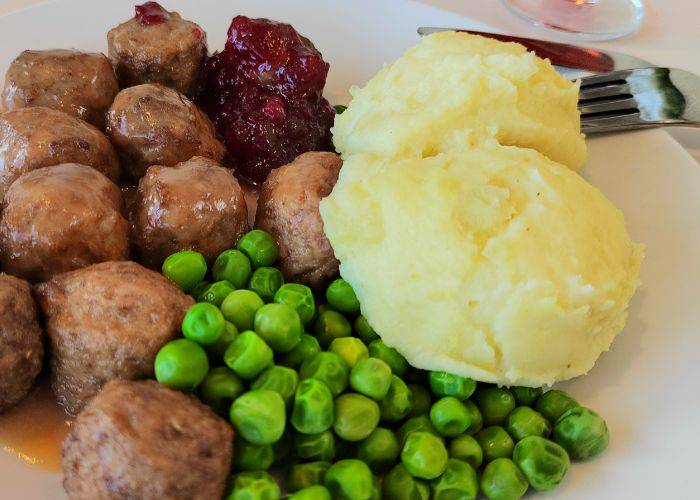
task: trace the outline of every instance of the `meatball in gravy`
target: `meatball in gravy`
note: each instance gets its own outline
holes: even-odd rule
[[[188,99],[177,91],[158,84],[144,84],[125,89],[118,94],[107,115],[107,131],[120,156],[124,173],[132,179],[136,180],[143,176],[147,168],[152,165],[172,166],[195,156],[203,156],[220,162],[224,155],[224,146],[216,139],[214,127],[206,116]]]
[[[11,184],[22,174],[44,167],[65,163],[77,163],[93,167],[114,182],[119,181],[119,164],[116,152],[106,136],[92,125],[63,112],[44,107],[32,107],[19,109],[0,115],[0,202]]]
[[[0,273],[0,374],[0,413],[14,406],[27,395],[42,367],[43,353],[42,336],[35,305],[28,283],[20,279]]]
[[[106,384],[101,392],[93,398],[75,420],[62,446],[63,485],[71,500],[114,499],[169,500],[210,500],[223,498],[231,466],[233,431],[228,423],[192,396],[163,386],[154,381],[115,381]]]
[[[28,50],[21,53],[11,64],[7,71],[1,101],[5,111],[28,107],[43,106],[60,110],[89,122],[100,129],[104,129],[105,113],[120,90],[111,63],[107,57],[99,53],[88,53],[71,50]]]
[[[231,172],[208,158],[196,157],[172,167],[152,166],[140,181],[133,215],[135,247],[142,262],[151,267],[159,267],[167,256],[179,250],[194,250],[203,254],[210,263],[224,250],[235,247],[236,242],[248,229],[246,204],[243,191]]]
[[[185,20],[176,12],[168,12],[155,2],[136,7],[137,12],[135,17],[108,31],[108,54],[115,68],[121,88],[147,83],[159,83],[172,88],[192,98],[196,95],[202,82],[202,73],[207,55],[206,33],[195,23]]]
[[[255,227],[269,232],[278,242],[280,251],[279,264],[286,280],[305,283],[315,287],[322,286],[337,273],[339,264],[334,255],[332,247],[325,235],[319,209],[320,200],[329,195],[337,180],[343,162],[337,154],[325,152],[309,152],[301,155],[293,162],[272,171],[261,188],[256,215]]]
[[[194,300],[182,292],[163,276],[134,262],[124,261],[102,263],[58,276],[35,287],[38,302],[45,318],[45,326],[51,354],[50,362],[52,387],[59,401],[70,414],[76,414],[91,397],[95,395],[106,382],[113,379],[134,379],[152,377],[154,359],[160,347],[178,334],[183,317]]]
[[[0,218],[0,258],[5,271],[33,282],[47,279],[56,274],[87,266],[94,263],[112,260],[123,260],[129,257],[129,224],[122,214],[122,200],[119,188],[102,174],[89,166],[68,163],[39,169],[23,175],[12,184],[5,195],[3,212]]]

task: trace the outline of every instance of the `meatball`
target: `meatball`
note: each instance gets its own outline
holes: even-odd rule
[[[208,261],[212,262],[224,250],[235,247],[236,242],[248,229],[246,204],[243,191],[231,172],[208,158],[195,157],[173,167],[151,166],[139,183],[137,200],[133,214],[135,246],[142,262],[151,267],[160,266],[165,258],[173,252],[186,249],[200,251]]]
[[[5,194],[4,209],[0,218],[0,259],[6,272],[34,282],[48,279],[53,275],[87,266],[94,263],[112,260],[123,260],[129,257],[129,224],[122,214],[122,202],[120,189],[102,174],[91,167],[69,163],[38,169],[23,175],[13,183]]]
[[[135,180],[143,176],[147,168],[152,165],[172,166],[195,156],[202,156],[219,161],[224,157],[224,146],[216,139],[214,127],[206,116],[188,99],[181,93],[158,84],[145,84],[125,89],[118,94],[107,116],[107,131],[120,156],[124,172],[130,177]]]
[[[318,287],[324,284],[337,273],[339,264],[334,255],[332,247],[325,235],[319,209],[320,200],[329,195],[337,180],[343,162],[337,154],[325,152],[309,152],[299,156],[291,163],[272,171],[262,186],[259,197],[255,223],[255,227],[266,231],[273,235],[278,242],[280,251],[279,264],[286,279]]]
[[[124,261],[101,263],[60,275],[35,287],[37,300],[44,315],[51,355],[50,363],[52,387],[59,401],[71,415],[77,413],[89,399],[99,391],[103,384],[112,379],[135,379],[153,376],[153,362],[160,347],[178,334],[183,317],[194,300],[182,292],[163,276],[134,262]]]
[[[135,17],[110,30],[107,35],[108,43],[108,54],[114,65],[119,82],[122,88],[145,83],[158,83],[172,88],[190,97],[195,97],[202,82],[202,72],[207,56],[207,41],[205,32],[195,23],[185,20],[176,12],[169,12],[151,1],[148,6],[151,13],[143,13],[145,6],[139,6]]]
[[[29,284],[20,279],[0,273],[0,374],[0,412],[7,410],[19,402],[27,395],[42,367],[43,353],[41,330],[38,323],[36,307],[31,295]]]
[[[233,430],[228,423],[194,397],[158,384],[154,381],[131,381],[115,380],[106,384],[101,392],[93,398],[74,421],[62,446],[63,485],[71,500],[114,499],[169,500],[205,500],[220,499],[224,495],[232,457]]]
[[[46,50],[38,51],[28,50],[21,53],[11,64],[7,71],[1,101],[5,111],[28,107],[43,106],[57,109],[78,117],[103,130],[105,122],[105,113],[120,90],[111,63],[107,57],[99,53],[88,53],[71,50]]]
[[[31,107],[8,112],[0,116],[0,201],[8,188],[21,174],[40,168],[65,163],[78,163],[93,167],[115,182],[119,180],[119,165],[116,152],[106,136],[94,127],[83,121],[63,112],[44,107]]]

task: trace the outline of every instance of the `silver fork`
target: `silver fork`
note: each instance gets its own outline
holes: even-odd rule
[[[581,113],[581,129],[586,134],[668,126],[700,127],[700,77],[686,71],[675,69],[653,67],[639,69],[616,71],[582,78],[578,107]]]

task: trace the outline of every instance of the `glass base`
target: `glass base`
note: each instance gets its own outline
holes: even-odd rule
[[[512,12],[536,25],[552,30],[577,40],[608,40],[621,37],[634,32],[640,27],[644,14],[643,0],[503,0],[505,4]]]

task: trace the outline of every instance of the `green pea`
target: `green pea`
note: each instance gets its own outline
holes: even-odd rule
[[[379,423],[380,415],[379,405],[375,401],[360,394],[352,393],[340,395],[334,402],[335,420],[333,427],[336,434],[342,439],[353,442],[362,440],[369,436]]]
[[[313,320],[316,310],[313,292],[308,286],[296,283],[288,283],[281,286],[274,295],[274,303],[285,304],[295,309],[299,315],[303,324],[307,325]]]
[[[243,382],[233,371],[226,367],[217,367],[211,369],[203,380],[198,390],[199,396],[202,401],[220,414],[227,414],[232,402],[245,391],[245,386]]]
[[[238,335],[238,330],[232,322],[225,321],[225,326],[222,333],[216,342],[208,346],[204,346],[212,364],[218,364],[222,362],[224,354],[229,345],[233,342]]]
[[[430,488],[427,483],[419,479],[414,478],[406,469],[402,463],[399,463],[386,475],[382,484],[382,491],[384,500],[429,500],[430,496]]]
[[[352,332],[350,324],[346,318],[340,313],[332,310],[328,310],[319,315],[314,324],[314,333],[319,342],[322,347],[327,348],[334,339],[351,336]]]
[[[207,303],[197,303],[190,308],[183,319],[182,324],[182,330],[184,337],[205,346],[215,344],[225,330],[225,320],[222,313],[217,306]]]
[[[499,458],[487,464],[482,473],[480,484],[481,490],[485,497],[491,500],[518,500],[524,495],[528,488],[528,482],[526,478],[515,463],[510,458]]]
[[[506,418],[515,407],[515,400],[513,396],[507,389],[493,386],[478,390],[475,394],[473,399],[480,411],[483,417],[484,424],[489,425],[500,425],[504,423]]]
[[[384,472],[390,468],[395,464],[400,452],[399,443],[395,434],[386,428],[376,427],[369,436],[357,444],[356,453],[357,458],[367,464],[373,472],[378,473]]]
[[[423,479],[433,479],[441,475],[447,466],[448,454],[442,439],[429,432],[417,431],[409,434],[403,447],[401,454],[401,459],[403,464],[412,476]]]
[[[350,385],[354,390],[373,399],[380,401],[386,396],[391,386],[392,376],[391,368],[383,361],[377,358],[368,358],[359,361],[352,368],[349,379]]]
[[[186,390],[193,390],[203,381],[209,369],[208,358],[203,348],[193,341],[186,339],[178,339],[166,343],[157,353],[154,364],[155,378],[162,384],[172,388]]]
[[[327,488],[321,485],[315,485],[298,491],[290,496],[289,495],[289,500],[331,500],[331,495]]]
[[[369,356],[367,348],[361,340],[354,337],[343,337],[334,339],[331,343],[328,350],[337,354],[345,361],[347,366],[350,368],[354,367],[357,362],[364,359],[367,359]]]
[[[429,384],[434,395],[438,397],[451,396],[463,401],[469,398],[474,392],[476,388],[476,382],[472,379],[467,377],[463,377],[442,371],[431,371],[429,374]]]
[[[607,448],[609,441],[609,431],[603,418],[591,410],[583,407],[575,407],[566,411],[557,421],[554,428],[554,440],[563,447],[573,460],[584,460],[592,458],[600,454]]]
[[[334,411],[333,396],[331,391],[325,383],[316,379],[307,379],[301,381],[298,385],[295,395],[291,419],[291,423],[298,432],[305,434],[316,434],[324,431],[328,429],[333,425],[334,417]]]
[[[424,415],[410,418],[398,429],[397,438],[402,449],[404,447],[407,438],[410,433],[418,431],[429,432],[433,434],[438,435],[437,431],[428,417]]]
[[[194,298],[196,300],[198,300],[199,296],[210,286],[210,283],[204,280],[202,280],[192,288],[189,290],[188,294]]]
[[[511,457],[514,446],[514,442],[508,433],[501,426],[491,426],[483,429],[474,436],[482,449],[484,461],[488,462],[500,457]]]
[[[569,464],[569,457],[564,448],[550,440],[537,436],[528,436],[518,442],[513,451],[513,459],[525,476],[532,487],[539,491],[549,491],[558,485],[567,473]]]
[[[265,390],[252,390],[238,397],[232,404],[230,412],[230,419],[237,431],[249,442],[259,445],[272,444],[280,439],[285,429],[286,417],[284,402],[280,395],[273,391]]]
[[[330,304],[326,303],[322,304],[321,304],[316,307],[315,315],[314,319],[316,318],[324,312],[328,310],[334,310]]]
[[[531,408],[526,406],[521,406],[514,409],[508,416],[505,423],[505,428],[515,441],[519,441],[525,437],[535,435],[547,438],[551,432],[551,426],[550,422],[537,412]]]
[[[429,412],[432,405],[432,399],[429,391],[420,385],[414,384],[409,384],[408,387],[412,395],[412,407],[409,416],[418,416],[426,414]]]
[[[225,280],[232,284],[237,289],[244,289],[251,276],[252,272],[251,263],[247,256],[238,250],[226,250],[219,255],[215,261],[212,270],[212,275],[215,280],[220,281]]]
[[[347,106],[343,105],[334,105],[333,108],[337,116],[341,114],[347,110]]]
[[[257,310],[264,306],[264,303],[260,297],[252,291],[241,289],[230,293],[224,300],[221,306],[221,310],[226,320],[234,324],[239,331],[254,329],[254,320]]]
[[[440,435],[446,437],[454,437],[459,435],[466,431],[470,424],[470,414],[466,407],[456,398],[449,396],[440,399],[433,404],[430,410],[430,419],[433,425]]]
[[[345,459],[335,463],[327,470],[324,480],[325,487],[331,492],[332,498],[340,500],[350,500],[369,499],[373,497],[374,485],[374,478],[368,466],[359,460],[353,459]]]
[[[271,303],[263,306],[255,312],[254,327],[256,333],[268,343],[275,353],[285,353],[290,351],[299,341],[303,332],[303,327],[299,317],[295,310],[287,305]]]
[[[204,289],[200,291],[196,298],[198,302],[204,302],[212,304],[216,306],[220,306],[225,298],[232,292],[235,291],[235,287],[228,280],[222,280],[207,285]]]
[[[281,438],[276,442],[272,445],[274,457],[274,463],[282,463],[287,459],[291,452],[292,446],[292,433],[290,430],[289,426],[287,426]]]
[[[280,358],[280,364],[293,368],[298,368],[304,360],[311,357],[322,350],[316,338],[310,335],[303,333],[300,338],[300,340],[293,349]]]
[[[317,485],[322,485],[325,475],[331,464],[324,461],[317,461],[306,463],[294,464],[288,469],[286,485],[289,491],[294,492]]]
[[[346,389],[348,381],[348,368],[342,358],[336,354],[331,352],[319,352],[303,362],[300,368],[299,372],[301,380],[312,378],[322,381],[330,388],[335,397]]]
[[[578,402],[575,399],[565,392],[560,390],[551,390],[542,394],[536,401],[533,408],[554,424],[563,413],[572,408],[579,406]]]
[[[305,461],[330,461],[334,459],[336,455],[335,442],[335,438],[333,434],[329,429],[320,433],[314,434],[295,434],[294,439],[294,451],[296,458]]]
[[[449,458],[446,468],[442,475],[432,481],[431,486],[434,500],[451,500],[455,499],[472,500],[477,498],[479,487],[476,470],[468,463],[457,459]]]
[[[470,400],[467,400],[463,402],[470,414],[470,425],[466,432],[468,435],[473,435],[483,428],[483,418],[477,406]]]
[[[357,314],[360,310],[360,303],[352,287],[344,279],[340,278],[332,282],[326,290],[326,297],[330,305],[337,311],[347,314]]]
[[[250,380],[254,378],[273,363],[273,353],[269,346],[255,332],[249,331],[244,331],[237,336],[224,353],[224,360],[227,366],[231,368],[235,373],[245,380]]]
[[[466,462],[476,469],[480,467],[483,461],[483,451],[481,447],[474,437],[468,434],[464,434],[453,439],[450,443],[448,450],[449,456]]]
[[[543,389],[540,387],[536,388],[524,387],[515,386],[517,387],[510,387],[509,390],[513,395],[515,399],[518,406],[532,406],[539,396],[543,393]]]
[[[389,365],[393,373],[399,377],[403,377],[407,371],[409,367],[407,360],[395,349],[388,346],[381,340],[374,340],[369,344],[368,349],[370,357],[381,359]]]
[[[207,270],[207,265],[202,253],[187,250],[174,253],[167,257],[163,263],[162,268],[162,274],[182,290],[188,292],[203,280]]]
[[[271,467],[274,461],[274,453],[271,445],[255,445],[238,436],[234,443],[233,458],[233,463],[234,469],[244,471],[263,471]]]
[[[281,498],[281,491],[278,485],[272,477],[267,472],[261,471],[251,471],[240,473],[233,477],[233,488],[226,500],[277,500]]]
[[[298,374],[293,370],[287,367],[274,365],[264,370],[251,384],[251,389],[262,389],[274,391],[280,395],[288,408],[291,404],[298,384]]]
[[[254,268],[272,266],[277,259],[279,253],[279,249],[277,244],[273,237],[268,233],[262,230],[257,229],[249,232],[239,239],[237,245],[237,249],[243,252],[250,260]]]
[[[389,422],[396,422],[402,419],[408,415],[412,406],[412,396],[411,392],[403,381],[397,375],[392,375],[389,390],[384,398],[380,401],[381,420]]]
[[[370,325],[368,321],[365,316],[359,315],[356,319],[354,323],[354,331],[357,336],[367,345],[371,343],[372,341],[380,339],[379,335],[375,331]]]
[[[284,279],[281,271],[273,267],[260,267],[254,271],[248,284],[248,288],[258,294],[264,301],[272,301],[277,291],[284,283]]]

